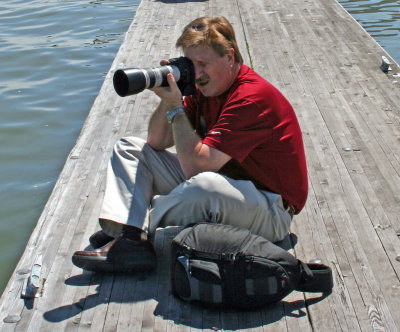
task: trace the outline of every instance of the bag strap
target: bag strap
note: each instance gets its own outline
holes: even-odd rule
[[[325,265],[321,264],[311,263],[307,264],[300,261],[300,269],[301,277],[299,282],[296,288],[294,288],[298,291],[309,292],[314,292],[331,293],[333,286],[333,279],[332,272],[331,268]]]

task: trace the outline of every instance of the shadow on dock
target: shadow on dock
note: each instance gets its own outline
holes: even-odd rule
[[[56,323],[68,320],[100,305],[115,303],[125,305],[142,302],[152,302],[153,315],[169,321],[194,328],[213,328],[235,330],[235,322],[230,319],[223,319],[224,316],[250,315],[250,312],[219,309],[206,309],[195,304],[185,302],[175,298],[170,291],[170,273],[169,269],[170,257],[169,252],[170,242],[177,233],[179,228],[159,229],[156,233],[155,245],[158,255],[158,268],[152,272],[129,274],[102,274],[87,272],[73,276],[65,280],[65,286],[93,288],[97,285],[93,292],[73,303],[57,307],[44,313],[42,317],[49,322]],[[252,316],[264,317],[260,320],[255,319],[240,321],[240,329],[252,328],[275,322],[286,316],[301,318],[307,315],[307,307],[323,300],[325,295],[314,298],[290,301],[285,300],[259,310],[251,312]],[[287,250],[293,249],[297,243],[297,236],[291,232],[283,241],[276,244]],[[208,318],[205,322],[202,318],[205,311]]]
[[[154,297],[154,292],[144,292],[139,290],[126,293],[120,301],[127,303],[145,302],[154,299],[157,303],[154,310],[153,315],[178,324],[200,329],[227,329],[232,330],[237,329],[234,325],[226,326],[235,323],[228,319],[222,319],[223,315],[229,315],[227,316],[242,314],[246,315],[250,313],[245,311],[240,312],[231,310],[204,309],[197,305],[184,302],[174,298],[170,292],[167,294],[158,294]],[[101,295],[101,283],[105,275],[95,274],[84,274],[74,276],[66,280],[66,284],[73,286],[89,286],[96,282],[99,284],[95,293],[89,295],[76,302],[49,310],[43,314],[44,319],[50,322],[55,323],[67,320],[99,305],[118,301],[118,299],[113,300],[107,297],[103,298]],[[281,301],[275,304],[259,310],[251,312],[252,316],[256,316],[263,317],[262,322],[252,319],[246,322],[241,321],[240,329],[245,329],[258,327],[266,324],[270,324],[280,320],[286,316],[296,318],[300,318],[306,316],[308,307],[321,301],[327,296],[325,295],[302,300],[288,301]],[[121,276],[116,274],[112,276],[114,282],[121,282],[121,278],[127,283],[133,283],[144,282],[148,283],[146,289],[155,289],[159,288],[157,272],[143,274]],[[180,302],[181,310],[193,314],[185,315],[181,315],[171,308],[171,302],[175,302]],[[200,319],[204,315],[203,311],[211,318],[206,321]],[[193,319],[193,316],[198,316],[198,319]]]

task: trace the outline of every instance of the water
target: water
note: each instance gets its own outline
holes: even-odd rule
[[[400,0],[395,1],[391,0],[339,0],[339,2],[369,33],[394,59],[400,65]]]
[[[21,255],[67,157],[77,138],[88,113],[131,22],[140,0],[99,0],[95,1],[83,0],[2,0],[0,6],[0,223],[0,292],[2,292]]]
[[[95,1],[81,0],[3,0],[0,5],[0,197],[0,291],[2,292],[21,255],[70,151],[74,144],[83,124],[136,10],[140,0],[99,0]],[[400,1],[380,1],[366,0],[360,1],[340,0],[342,4],[396,60],[400,63]]]

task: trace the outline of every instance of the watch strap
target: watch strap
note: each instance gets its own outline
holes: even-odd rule
[[[173,119],[177,114],[185,112],[185,108],[183,107],[179,107],[177,108],[176,108],[167,112],[166,115],[168,123],[172,123]]]

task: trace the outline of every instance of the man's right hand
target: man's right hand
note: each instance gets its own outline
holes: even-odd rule
[[[182,99],[182,94],[176,83],[174,76],[171,73],[167,75],[167,80],[170,87],[155,87],[151,89],[154,92],[161,98],[162,102],[166,107],[167,111],[183,106]],[[164,66],[169,64],[169,60],[164,59],[160,61],[160,65]]]
[[[162,102],[166,107],[166,111],[168,111],[183,106],[182,97],[182,96],[181,92],[176,83],[174,76],[171,73],[167,75],[167,79],[169,86],[170,87],[157,87],[150,89],[154,92],[161,98]]]

